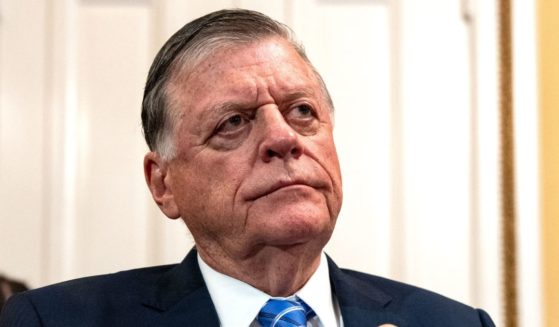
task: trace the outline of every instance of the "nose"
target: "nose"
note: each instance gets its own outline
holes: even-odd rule
[[[261,159],[265,162],[270,162],[275,158],[282,159],[286,159],[290,157],[297,160],[303,153],[303,146],[300,139],[300,135],[288,124],[282,114],[277,108],[265,108],[262,113],[261,121],[262,127],[262,140],[259,146],[259,154]]]

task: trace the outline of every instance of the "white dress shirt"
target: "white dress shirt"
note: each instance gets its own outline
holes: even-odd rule
[[[261,325],[255,319],[260,310],[270,298],[275,298],[255,288],[248,284],[216,271],[206,264],[198,254],[199,266],[210,295],[215,307],[222,327],[235,327],[244,326],[257,327]],[[319,267],[303,287],[289,298],[299,297],[314,310],[317,315],[306,324],[310,327],[343,327],[342,318],[337,301],[331,290],[326,256],[322,253]]]

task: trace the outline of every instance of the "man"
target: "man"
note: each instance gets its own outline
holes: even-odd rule
[[[257,12],[242,10],[225,10],[209,14],[184,26],[162,47],[151,68],[144,95],[142,119],[146,139],[151,151],[145,156],[144,165],[146,180],[155,201],[165,215],[172,219],[183,218],[193,236],[196,246],[179,265],[146,268],[67,282],[12,297],[2,316],[0,326],[380,326],[494,326],[487,314],[424,290],[381,278],[338,268],[322,251],[331,236],[342,201],[341,177],[332,132],[333,105],[324,83],[286,27]]]
[[[23,282],[16,280],[10,278],[1,274],[0,275],[0,312],[4,305],[7,300],[8,299],[15,294],[28,290],[28,287]]]

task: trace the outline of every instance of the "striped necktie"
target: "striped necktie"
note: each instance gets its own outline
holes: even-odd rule
[[[260,323],[262,327],[307,327],[307,320],[312,319],[316,314],[309,306],[297,297],[295,300],[290,300],[270,299],[262,308],[257,317],[258,322]]]

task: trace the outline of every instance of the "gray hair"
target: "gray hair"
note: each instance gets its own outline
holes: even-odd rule
[[[179,30],[165,43],[156,56],[150,69],[144,91],[141,117],[144,136],[151,151],[157,152],[166,160],[171,159],[175,154],[175,147],[173,139],[173,132],[178,119],[171,109],[171,103],[168,88],[169,83],[181,73],[191,68],[218,48],[246,43],[250,43],[272,37],[278,37],[286,40],[312,69],[321,87],[325,98],[331,109],[333,109],[332,101],[325,84],[321,77],[309,60],[302,45],[298,42],[290,28],[259,12],[241,9],[230,9],[217,11],[201,17],[185,25]]]

